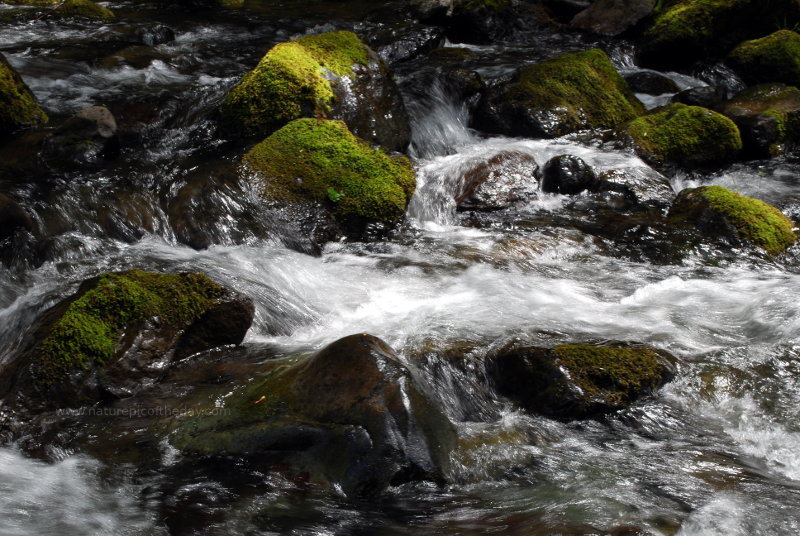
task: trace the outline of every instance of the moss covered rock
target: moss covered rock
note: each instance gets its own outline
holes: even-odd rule
[[[768,82],[776,82],[789,84],[795,86],[800,85],[800,34],[789,30],[780,30],[763,38],[744,42],[735,48],[729,55],[727,61],[742,78],[749,84],[756,84]]]
[[[759,158],[781,155],[797,146],[800,141],[800,89],[782,84],[762,84],[747,89],[736,95],[729,101],[720,106],[719,111],[734,121],[740,130],[746,152],[750,155]]]
[[[744,39],[762,36],[775,29],[777,24],[793,25],[800,20],[800,4],[794,0],[669,0],[661,3],[653,22],[644,34],[640,60],[644,65],[660,68],[674,68],[689,64],[710,52],[724,54]]]
[[[309,36],[275,45],[228,95],[223,104],[223,111],[230,125],[243,130],[247,135],[266,136],[294,119],[305,117],[343,119],[357,135],[391,149],[404,150],[410,139],[410,128],[402,99],[382,60],[352,32],[338,31]]]
[[[476,120],[476,127],[492,132],[513,135],[551,138],[586,128],[611,128],[630,120],[644,113],[644,107],[635,97],[603,51],[596,49],[583,52],[563,54],[551,60],[535,65],[522,68],[508,84],[490,90],[481,103]]]
[[[548,348],[511,346],[500,350],[489,357],[488,368],[500,393],[511,398],[532,412],[564,419],[577,419],[590,417],[625,408],[637,399],[652,392],[672,378],[674,359],[669,354],[651,348],[627,345],[613,345],[566,344]]]
[[[116,19],[116,15],[109,9],[90,0],[66,0],[60,3],[54,12],[59,16],[66,17],[74,17],[106,21],[112,21]]]
[[[0,139],[1,139],[18,130],[45,124],[48,119],[46,114],[37,104],[30,90],[10,65],[2,54],[0,54]]]
[[[339,485],[350,496],[372,496],[393,485],[415,480],[440,479],[456,439],[453,426],[421,385],[386,343],[366,333],[337,340],[311,356],[297,356],[268,362],[262,374],[224,401],[223,411],[215,415],[192,417],[182,421],[170,440],[175,447],[190,455],[227,455],[244,456],[262,463],[289,466],[293,471],[310,474],[316,480]]]
[[[796,237],[793,231],[793,223],[778,209],[762,201],[737,194],[721,186],[709,186],[683,190],[676,199],[669,213],[669,219],[675,227],[690,227],[699,231],[706,237],[722,239],[735,245],[743,243],[754,245],[774,255],[779,254],[795,242]]]
[[[375,222],[392,225],[402,217],[415,187],[415,177],[409,159],[402,155],[392,156],[371,146],[351,133],[344,122],[312,119],[299,119],[288,124],[251,149],[244,157],[245,163],[265,180],[264,197],[279,204],[312,202],[318,204],[333,215],[342,225],[359,227],[363,224]]]
[[[167,362],[218,346],[240,343],[253,320],[254,308],[250,300],[218,284],[201,273],[165,274],[133,270],[119,273],[107,273],[84,282],[76,294],[55,306],[43,315],[32,339],[32,348],[3,373],[6,379],[16,369],[16,381],[11,382],[13,388],[45,395],[47,403],[69,405],[95,401],[103,398],[128,396],[142,387],[142,379],[159,377]]]
[[[728,118],[720,114],[704,108],[675,103],[654,110],[652,113],[633,120],[622,128],[623,133],[632,138],[637,154],[649,163],[656,166],[677,165],[690,167],[714,165],[728,161],[735,157],[742,148],[742,140],[737,126]]]

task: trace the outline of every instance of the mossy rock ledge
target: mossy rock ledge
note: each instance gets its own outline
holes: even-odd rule
[[[579,344],[563,344],[548,348],[511,345],[494,352],[487,358],[487,369],[499,393],[508,397],[530,412],[566,420],[590,418],[625,408],[641,397],[652,393],[671,379],[674,375],[675,359],[666,352],[647,347],[620,343],[603,345]]]
[[[669,221],[677,228],[687,228],[691,231],[702,233],[702,238],[717,238],[734,245],[749,244],[756,246],[773,255],[779,254],[794,243],[796,239],[792,221],[776,208],[760,200],[740,195],[721,186],[714,185],[682,190],[669,211]]]
[[[780,23],[790,27],[800,21],[800,4],[794,0],[665,0],[657,10],[650,26],[644,33],[638,58],[641,65],[664,70],[687,66],[709,54],[713,56],[723,56],[743,40],[761,37],[775,30]]]
[[[780,30],[762,38],[744,42],[735,48],[728,56],[727,63],[750,85],[771,82],[784,83],[795,86],[800,86],[800,34],[790,30]]]
[[[30,90],[18,74],[10,65],[2,54],[0,54],[0,139],[4,138],[18,130],[42,125],[48,121],[48,117],[36,102]]]
[[[704,108],[674,103],[655,110],[630,122],[621,129],[623,136],[631,139],[637,153],[643,160],[656,167],[680,166],[687,167],[711,167],[729,162],[736,157],[743,146],[740,133],[735,123],[725,116]]]
[[[361,237],[367,227],[374,229],[390,229],[399,222],[415,189],[415,175],[409,159],[400,154],[391,155],[380,149],[376,149],[352,134],[343,121],[308,119],[298,119],[285,126],[251,149],[243,158],[245,164],[260,177],[264,185],[262,196],[274,205],[277,213],[288,212],[286,225],[297,225],[300,212],[308,215],[300,224],[300,232],[304,234],[320,232],[314,239],[321,243],[342,236]]]
[[[767,158],[781,155],[795,150],[800,142],[800,89],[780,83],[771,83],[754,86],[741,92],[719,107],[719,111],[734,121],[740,130],[745,151],[748,155],[758,158]]]
[[[217,283],[200,273],[166,274],[136,270],[116,273],[106,273],[83,282],[76,293],[45,312],[38,320],[27,347],[0,375],[0,394],[12,389],[24,397],[45,407],[68,407],[110,399],[128,397],[160,378],[168,364],[209,349],[242,342],[254,316],[254,305],[250,299]]]
[[[633,94],[622,77],[616,70],[605,53],[597,48],[589,51],[563,54],[545,62],[520,69],[510,82],[489,89],[480,103],[475,119],[475,127],[492,133],[540,138],[553,138],[584,129],[598,128],[603,129],[613,128],[643,114],[645,110],[642,104]]]
[[[230,131],[240,131],[249,136],[266,136],[293,120],[304,117],[342,119],[356,135],[392,150],[404,151],[410,141],[410,126],[402,97],[383,60],[352,32],[337,31],[304,37],[279,44],[269,50],[253,70],[245,74],[239,84],[230,91],[222,105],[225,121]]]
[[[195,459],[199,456],[242,457],[256,463],[289,467],[292,472],[306,474],[319,483],[339,486],[350,497],[376,496],[391,485],[420,480],[440,481],[448,466],[449,454],[456,444],[455,428],[417,379],[384,341],[367,334],[356,334],[337,340],[310,356],[297,356],[269,361],[261,375],[223,401],[223,411],[213,415],[194,416],[180,420],[169,440],[175,447]]]

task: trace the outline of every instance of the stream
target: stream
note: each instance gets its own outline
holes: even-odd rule
[[[116,453],[115,438],[85,421],[84,449],[53,444],[8,444],[0,448],[0,535],[290,534],[303,535],[641,534],[695,536],[800,534],[800,246],[777,258],[700,248],[676,262],[659,260],[648,250],[648,236],[622,244],[561,217],[576,210],[574,198],[546,193],[519,208],[515,223],[486,221],[474,226],[454,205],[464,171],[506,150],[530,154],[541,167],[552,155],[577,154],[597,171],[645,169],[646,165],[631,153],[571,137],[548,140],[488,137],[467,127],[470,109],[440,86],[423,93],[412,91],[423,58],[394,65],[412,117],[412,148],[418,184],[403,227],[389,238],[367,243],[345,241],[327,244],[319,256],[304,252],[260,219],[258,193],[236,166],[241,151],[213,129],[214,112],[229,89],[275,43],[309,33],[345,28],[367,33],[380,24],[358,10],[327,6],[316,11],[258,6],[251,10],[197,9],[169,3],[105,2],[124,22],[5,22],[0,25],[0,48],[55,122],[93,103],[110,107],[125,131],[120,159],[102,169],[58,172],[35,181],[5,182],[2,187],[24,199],[49,240],[6,245],[0,270],[0,365],[19,347],[34,318],[97,273],[135,268],[170,272],[200,271],[254,299],[257,315],[243,346],[268,348],[277,355],[314,351],[345,335],[364,332],[380,337],[419,370],[458,430],[459,444],[444,486],[417,482],[394,487],[375,501],[361,502],[275,474],[248,475],[260,481],[246,494],[212,471],[181,475],[180,454],[164,440],[146,451],[147,461]],[[515,338],[551,344],[568,341],[635,341],[671,352],[682,361],[676,378],[655,394],[601,421],[562,422],[527,414],[504,399],[487,397],[464,372],[436,352],[466,344],[475,356]],[[740,163],[710,174],[678,174],[669,178],[675,191],[701,184],[719,184],[773,204],[796,219],[800,211],[799,163],[783,158]],[[470,67],[488,79],[562,52],[605,46],[619,69],[637,70],[628,48],[531,28],[502,43],[474,46]],[[176,39],[155,45],[133,63],[104,64],[126,26],[151,28],[157,23],[173,29]],[[176,215],[179,206],[203,221],[204,235],[193,235]]]

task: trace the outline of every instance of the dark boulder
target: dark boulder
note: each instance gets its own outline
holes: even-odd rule
[[[10,399],[25,400],[27,411],[37,407],[72,407],[102,400],[129,397],[155,383],[171,362],[214,347],[240,343],[250,326],[254,313],[252,300],[197,273],[165,274],[133,270],[127,272],[109,273],[84,281],[76,293],[51,308],[40,317],[24,349],[0,374],[0,392]]]
[[[542,177],[541,190],[547,193],[557,193],[565,195],[575,195],[594,187],[596,179],[593,169],[580,158],[573,155],[560,155],[552,158],[545,164],[542,170]]]
[[[481,163],[464,174],[462,190],[455,198],[458,211],[473,210],[486,211],[506,209],[516,204],[531,200],[538,195],[538,180],[539,168],[532,156],[523,153],[504,151]]]
[[[454,428],[412,373],[383,341],[367,334],[360,334],[339,339],[311,356],[271,361],[251,384],[225,401],[224,411],[217,415],[195,417],[182,421],[169,441],[180,450],[194,456],[238,456],[262,464],[290,467],[292,472],[309,474],[312,478],[340,485],[348,496],[369,497],[380,493],[389,486],[417,480],[441,480],[456,438]]]
[[[569,24],[573,28],[605,36],[618,36],[633,28],[652,13],[655,4],[655,0],[596,0],[586,9],[577,14]]]
[[[727,90],[721,86],[704,86],[700,87],[692,88],[681,91],[672,97],[671,102],[681,103],[692,106],[697,106],[710,109],[715,109],[728,98]]]
[[[747,84],[774,83],[784,83],[795,86],[800,86],[800,34],[790,30],[780,30],[765,37],[741,43],[728,55],[727,62],[733,69]]]
[[[110,160],[117,157],[120,151],[116,120],[112,114],[107,108],[100,106],[91,106],[81,110],[56,128],[51,135],[43,140],[40,156],[52,167],[58,168],[71,167],[84,167],[88,165],[98,164],[105,160]]]
[[[445,38],[443,30],[439,27],[406,22],[378,27],[366,35],[365,39],[371,48],[389,65],[409,60],[435,49],[441,46]]]
[[[651,71],[640,71],[623,76],[632,92],[641,93],[652,95],[660,95],[670,93],[676,93],[681,90],[675,81],[664,75]]]
[[[674,358],[665,352],[647,347],[621,344],[596,346],[587,344],[564,344],[549,348],[510,345],[490,354],[487,359],[487,369],[499,393],[510,398],[531,412],[566,420],[588,418],[623,409],[641,397],[650,394],[674,377]]]

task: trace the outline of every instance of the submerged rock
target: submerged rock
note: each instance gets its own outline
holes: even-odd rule
[[[571,21],[570,26],[574,28],[605,36],[617,36],[631,29],[653,12],[655,0],[596,0],[586,9],[577,14]]]
[[[359,236],[369,224],[391,227],[401,219],[415,187],[415,176],[409,159],[401,155],[391,156],[382,150],[373,148],[350,132],[344,122],[312,119],[299,119],[288,124],[257,145],[244,156],[244,162],[264,180],[263,197],[277,206],[283,207],[287,205],[307,206],[310,211],[323,213],[322,217],[327,221],[326,213],[335,218],[340,228],[332,232],[328,239],[341,234]]]
[[[304,37],[276,45],[261,60],[254,70],[247,73],[236,87],[231,90],[223,104],[223,110],[227,123],[251,136],[266,136],[293,120],[303,117],[327,118],[344,120],[352,131],[360,137],[393,150],[405,150],[410,140],[410,130],[407,113],[398,89],[381,58],[364,44],[352,32],[338,31]]]
[[[727,61],[738,75],[748,84],[756,84],[770,82],[778,82],[796,86],[800,85],[800,34],[790,30],[780,30],[763,38],[744,42],[738,46],[729,54]]]
[[[550,138],[589,128],[611,128],[630,120],[644,113],[644,107],[635,97],[603,51],[595,49],[583,52],[563,54],[551,60],[519,70],[510,82],[488,90],[478,110],[475,122],[477,128],[506,135]]]
[[[42,125],[48,121],[48,117],[36,102],[30,90],[17,73],[10,65],[2,54],[0,54],[0,139],[6,138],[18,130]]]
[[[649,114],[633,120],[622,128],[623,134],[629,136],[633,141],[637,154],[653,166],[677,165],[687,167],[712,166],[731,161],[742,148],[742,142],[738,128],[729,118],[707,109],[674,103],[654,110]]]
[[[782,84],[763,84],[746,89],[719,107],[719,111],[734,121],[740,130],[745,150],[755,157],[766,158],[779,155],[796,146],[800,139],[800,89]]]
[[[457,195],[455,200],[458,210],[480,210],[485,211],[506,209],[512,206],[535,198],[538,194],[538,178],[539,168],[533,157],[524,153],[505,151],[496,155],[465,173],[462,191]]]
[[[162,374],[168,363],[214,347],[241,343],[253,319],[254,307],[249,299],[216,283],[204,275],[196,273],[165,274],[134,270],[126,272],[107,273],[83,282],[78,291],[43,314],[26,350],[1,373],[0,384],[3,392],[10,391],[44,406],[69,407],[111,398],[124,398],[152,384]]]
[[[721,186],[705,186],[681,191],[669,212],[669,220],[675,227],[700,232],[705,237],[721,239],[736,245],[743,243],[754,245],[775,256],[782,252],[796,241],[792,221],[776,208],[762,201],[740,195]]]
[[[293,358],[268,362],[263,373],[248,386],[227,399],[220,415],[193,417],[181,422],[170,440],[175,447],[191,455],[242,456],[262,464],[288,466],[294,472],[310,474],[312,478],[340,486],[349,496],[374,496],[390,486],[417,480],[440,480],[456,438],[454,427],[426,393],[422,386],[386,343],[370,335],[360,334],[340,339],[309,357]]]
[[[541,185],[542,191],[549,193],[558,193],[564,195],[575,195],[593,188],[596,178],[593,169],[580,158],[573,155],[560,155],[552,158],[545,164],[542,170],[542,181]]]
[[[488,357],[487,367],[499,393],[507,396],[531,412],[563,419],[579,419],[593,417],[625,408],[642,396],[650,394],[674,377],[674,358],[665,352],[646,347],[627,345],[562,344],[552,348],[509,346],[499,350]]]

